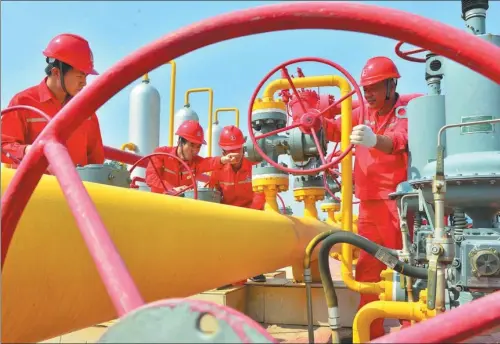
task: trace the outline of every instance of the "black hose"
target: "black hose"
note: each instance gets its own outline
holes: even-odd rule
[[[329,254],[332,247],[336,244],[343,243],[352,245],[365,251],[379,260],[393,270],[410,277],[427,280],[428,274],[427,269],[419,267],[412,266],[401,261],[393,255],[392,250],[379,245],[360,236],[354,233],[346,231],[339,231],[328,236],[323,242],[319,252],[319,268],[326,299],[331,301],[328,307],[337,307],[337,298],[333,284],[329,264]]]

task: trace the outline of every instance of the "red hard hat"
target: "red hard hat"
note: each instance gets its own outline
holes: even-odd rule
[[[77,35],[71,34],[60,34],[51,40],[43,52],[43,55],[49,58],[53,58],[61,61],[73,67],[74,68],[87,74],[98,75],[98,73],[94,68],[93,54],[87,41],[83,38]]]
[[[219,140],[219,146],[224,150],[231,150],[240,149],[244,144],[246,140],[241,130],[232,124],[231,126],[224,127],[220,135]]]
[[[392,60],[386,57],[378,56],[380,57],[374,57],[368,60],[363,69],[361,74],[360,85],[361,87],[372,85],[384,80],[396,78],[400,78],[400,75],[396,66]]]
[[[175,134],[185,139],[190,142],[197,144],[205,144],[203,128],[201,126],[197,121],[193,120],[186,120],[179,126]]]

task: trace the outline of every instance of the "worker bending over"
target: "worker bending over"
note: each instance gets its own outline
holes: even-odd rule
[[[14,96],[10,102],[9,107],[17,105],[28,105],[39,109],[52,118],[57,114],[68,101],[86,86],[86,79],[89,74],[98,75],[94,68],[92,52],[87,41],[82,37],[71,34],[60,34],[51,40],[43,53],[46,58],[47,65],[45,69],[46,77],[37,85],[22,91]],[[47,119],[31,111],[25,110],[19,110],[3,114],[1,127],[2,141],[2,163],[17,164],[29,150],[35,140],[48,123]],[[104,163],[104,151],[98,118],[93,113],[81,126],[76,129],[66,142],[67,149],[75,165],[100,164]]]
[[[203,158],[198,155],[202,144],[206,144],[204,137],[203,129],[197,121],[193,120],[185,120],[179,127],[176,132],[178,139],[178,145],[173,147],[162,146],[155,149],[153,153],[167,153],[175,155],[185,161],[192,171],[195,176],[199,174],[216,170],[222,167],[222,165],[236,163],[239,158],[238,153],[234,153],[221,157]],[[193,186],[196,181],[191,181],[189,171],[184,170],[180,162],[176,159],[172,157],[158,155],[152,157],[147,166],[145,179],[152,192],[159,193],[165,193],[164,185],[166,185],[170,192],[182,192]]]
[[[220,191],[222,196],[222,204],[259,210],[263,210],[265,203],[265,194],[252,191],[252,164],[248,159],[244,158],[243,146],[246,140],[241,130],[235,126],[231,125],[223,128],[219,138],[219,145],[223,152],[223,157],[232,154],[237,154],[237,160],[232,165],[226,165],[220,169],[212,172],[209,183],[210,187],[214,188]],[[262,273],[260,275],[250,278],[253,282],[265,282],[266,278]]]
[[[407,179],[408,140],[407,127],[407,119],[396,117],[395,110],[401,106],[407,106],[401,100],[396,90],[397,80],[401,77],[393,61],[386,57],[375,57],[368,60],[362,71],[360,84],[363,88],[364,96],[366,101],[364,122],[360,124],[359,115],[359,109],[353,110],[353,128],[350,138],[351,143],[356,145],[356,155],[354,167],[355,195],[360,201],[358,223],[358,234],[382,246],[394,249],[402,249],[402,239],[396,202],[389,199],[389,194],[395,191],[398,184]],[[356,281],[375,282],[380,281],[380,273],[387,267],[375,258],[361,250],[356,267]],[[340,118],[335,120],[333,124],[326,122],[326,134],[329,141],[340,142]],[[376,319],[371,326],[371,340],[384,335],[383,319]],[[361,294],[359,308],[368,303],[379,299],[379,295]]]

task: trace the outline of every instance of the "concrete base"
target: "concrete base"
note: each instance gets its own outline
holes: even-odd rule
[[[229,287],[221,290],[215,289],[191,296],[190,298],[205,300],[233,308],[247,315],[267,328],[272,333],[276,332],[278,336],[282,336],[286,333],[296,333],[294,338],[303,337],[307,338],[306,326],[307,326],[305,283],[293,283],[291,279],[291,267],[274,272],[265,274],[268,280],[262,283],[248,281],[246,285]],[[91,343],[96,342],[106,329],[118,320],[114,320],[96,326],[71,333],[42,342],[43,343]],[[349,328],[352,323],[359,298],[357,294],[347,289],[342,281],[335,281],[341,309],[341,325]],[[313,319],[315,326],[327,326],[327,310],[321,284],[313,284],[312,289],[313,311]],[[214,319],[203,327],[207,329],[218,327]],[[329,332],[326,328],[320,331]]]

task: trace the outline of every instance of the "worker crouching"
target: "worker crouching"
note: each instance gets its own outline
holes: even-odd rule
[[[212,173],[209,183],[210,187],[217,189],[221,194],[222,198],[221,203],[224,204],[234,206],[259,210],[263,210],[265,203],[265,194],[252,191],[252,163],[244,157],[243,146],[246,140],[241,130],[235,126],[230,125],[223,128],[219,138],[219,145],[223,152],[223,156],[228,156],[234,153],[237,158],[232,164],[228,164]],[[249,279],[255,282],[266,282],[266,277],[262,274]]]
[[[184,161],[190,168],[195,177],[202,173],[214,171],[220,168],[225,164],[232,164],[237,162],[239,158],[237,153],[229,154],[222,157],[217,157],[203,158],[198,155],[203,144],[205,144],[203,129],[197,121],[193,120],[186,120],[177,128],[176,135],[179,137],[177,146],[170,147],[164,146],[156,148],[153,153],[167,153],[175,155]],[[147,185],[151,188],[151,192],[160,193],[165,193],[164,184],[170,193],[176,193],[183,192],[194,186],[196,182],[192,180],[189,171],[185,170],[177,159],[169,156],[152,156],[147,166],[145,179]]]

